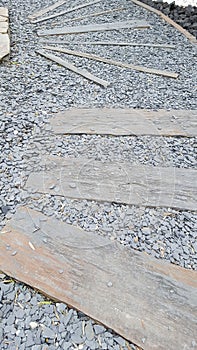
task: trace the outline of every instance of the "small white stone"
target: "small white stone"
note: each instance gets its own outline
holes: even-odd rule
[[[14,135],[17,135],[18,133],[18,131],[16,130],[14,130]]]
[[[33,322],[33,321],[29,323],[29,325],[32,330],[38,327],[38,323],[37,322]]]
[[[18,337],[21,331],[19,330],[18,331],[17,329],[16,334]]]
[[[107,284],[108,287],[112,287],[113,285],[113,284],[110,280]]]

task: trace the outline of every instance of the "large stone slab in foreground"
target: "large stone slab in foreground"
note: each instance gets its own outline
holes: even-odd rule
[[[24,207],[19,209],[12,219],[0,234],[0,270],[9,275],[41,291],[52,298],[62,301],[109,327],[127,339],[140,346],[145,350],[175,350],[179,349],[194,350],[197,342],[197,335],[195,331],[197,319],[197,272],[191,271],[151,257],[145,254],[127,248],[97,235],[48,217],[36,211]]]

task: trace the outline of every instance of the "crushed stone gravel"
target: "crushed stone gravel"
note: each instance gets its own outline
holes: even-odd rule
[[[82,313],[69,308],[66,304],[53,302],[45,298],[39,293],[37,293],[30,288],[22,284],[9,279],[4,274],[0,274],[0,315],[1,319],[0,326],[0,341],[1,349],[30,349],[38,350],[55,349],[85,350],[92,349],[103,349],[128,350],[128,346],[133,350],[137,350],[137,347],[127,342],[122,338],[103,326],[97,324]]]

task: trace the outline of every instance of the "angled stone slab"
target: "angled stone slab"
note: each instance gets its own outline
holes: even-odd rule
[[[141,135],[184,136],[188,137],[197,136],[197,110],[174,110],[170,111],[162,110],[154,111],[138,109],[120,109],[98,108],[93,109],[74,109],[66,110],[55,115],[50,121],[53,130],[55,134],[91,134],[114,135],[116,136],[121,135]]]
[[[176,47],[175,45],[167,44],[162,44],[144,43],[132,42],[104,41],[78,41],[74,40],[76,41],[72,41],[72,45],[77,45],[75,46],[82,45],[91,45],[98,46],[96,45],[107,46],[135,46],[148,47],[166,49],[176,49]],[[49,39],[45,40],[46,39],[41,39],[40,43],[53,44],[61,44],[66,45],[71,43],[70,41],[60,40],[55,40],[55,42]],[[71,18],[71,19],[68,20],[71,21],[76,20]],[[106,12],[112,11],[113,10],[109,11]]]
[[[51,60],[62,66],[75,73],[86,78],[87,79],[92,81],[104,87],[105,89],[109,84],[110,86],[110,83],[102,79],[97,77],[89,72],[87,70],[76,67],[75,65],[67,60],[64,59],[64,60],[57,56],[52,54],[50,54],[42,50],[35,51],[42,56]]]
[[[7,34],[0,34],[0,62],[5,56],[9,55],[10,51],[10,42],[9,35]]]
[[[197,342],[197,335],[195,331],[197,319],[197,272],[188,270],[182,268],[127,248],[116,242],[112,242],[94,233],[88,232],[46,216],[33,210],[24,207],[17,210],[15,215],[0,234],[0,270],[12,277],[33,287],[54,299],[59,300],[79,310],[110,328],[129,340],[146,350],[175,350],[179,349],[194,350]]]
[[[106,23],[94,24],[82,25],[70,27],[62,27],[64,28],[59,27],[47,30],[38,31],[38,36],[62,35],[65,34],[73,34],[91,32],[104,31],[113,30],[117,30],[125,28],[135,29],[140,28],[149,28],[150,26],[148,23],[142,20],[129,20],[131,21],[126,21],[122,22],[118,21],[119,22]]]
[[[48,6],[44,8],[42,8],[38,11],[35,12],[28,17],[30,20],[34,20],[36,18],[41,16],[46,13],[50,11],[52,11],[57,8],[61,6],[67,2],[67,0],[60,0],[56,2],[51,5]]]
[[[101,62],[112,65],[118,66],[118,67],[130,69],[150,74],[154,74],[177,79],[178,75],[177,73],[176,73],[164,70],[160,70],[158,69],[141,66],[135,65],[132,64],[119,61],[115,61],[111,59],[88,53],[89,52],[83,52],[72,50],[68,50],[70,49],[54,46],[44,46],[44,49],[55,51],[78,57],[91,59],[92,60]]]
[[[160,167],[137,165],[126,162],[109,162],[105,163],[88,159],[84,157],[76,158],[63,158],[55,156],[47,156],[38,160],[39,164],[46,170],[31,173],[24,188],[42,193],[48,193],[52,195],[59,195],[72,198],[112,202],[143,206],[162,207],[168,207],[189,210],[197,210],[197,170],[189,169],[183,169],[168,167],[164,168]]]
[[[101,1],[102,0],[94,0],[94,1],[86,3],[84,3],[78,6],[69,8],[69,9],[62,11],[58,13],[56,13],[46,17],[44,17],[37,19],[34,20],[33,23],[37,23],[41,22],[54,18],[61,16],[62,16],[71,12],[79,10],[85,7],[94,5]]]
[[[2,7],[0,7],[0,16],[8,18],[8,8]]]

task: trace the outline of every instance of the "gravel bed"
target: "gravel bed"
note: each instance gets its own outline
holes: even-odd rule
[[[197,269],[197,246],[196,242],[197,234],[197,217],[195,213],[184,211],[180,211],[169,208],[147,208],[124,205],[105,203],[98,203],[94,201],[65,199],[64,197],[39,194],[35,193],[31,194],[24,191],[23,196],[28,198],[29,207],[43,212],[46,216],[53,216],[67,223],[78,226],[87,231],[92,231],[107,237],[112,240],[116,239],[123,244],[155,256],[157,258],[163,258],[178,265],[188,268]]]
[[[116,137],[112,136],[90,135],[66,135],[54,136],[46,131],[39,133],[39,137],[35,137],[33,143],[29,143],[26,154],[26,158],[28,159],[28,168],[31,172],[32,167],[37,170],[35,156],[37,157],[43,153],[65,157],[68,156],[74,157],[83,156],[86,158],[98,160],[105,162],[109,161],[128,162],[136,164],[152,165],[157,166],[187,168],[196,168],[197,164],[197,159],[195,151],[196,146],[197,146],[195,137],[188,138],[184,137],[164,137],[142,136],[137,137],[133,136],[125,137],[127,136]],[[37,161],[38,167],[40,167],[40,163]]]
[[[62,197],[44,196],[22,190],[30,170],[37,167],[39,155],[52,154],[63,156],[76,156],[85,155],[91,159],[127,161],[158,166],[174,166],[186,168],[196,168],[195,152],[196,146],[196,138],[156,137],[126,137],[74,136],[56,137],[50,134],[48,120],[51,114],[71,107],[114,107],[182,109],[196,109],[197,65],[196,50],[184,36],[152,14],[126,0],[118,1],[103,0],[99,5],[76,12],[75,17],[115,7],[125,6],[125,10],[109,15],[91,18],[91,22],[98,23],[134,17],[148,21],[151,25],[151,29],[138,31],[124,30],[97,34],[93,33],[80,35],[80,40],[117,40],[174,44],[177,50],[170,50],[136,47],[126,47],[119,49],[112,47],[74,46],[72,42],[77,39],[73,34],[65,38],[71,42],[67,47],[95,53],[105,57],[141,65],[178,72],[180,74],[177,80],[131,71],[84,59],[69,57],[76,65],[84,67],[99,77],[108,80],[112,83],[109,88],[104,89],[35,54],[35,49],[43,47],[36,34],[37,29],[49,28],[55,20],[38,25],[31,25],[26,17],[39,8],[48,5],[48,0],[39,1],[7,0],[0,0],[0,6],[9,6],[10,11],[11,47],[11,60],[0,65],[0,229],[4,226],[19,205],[27,204],[49,216],[53,215],[71,224],[77,225],[89,231],[94,231],[111,239],[116,239],[123,244],[190,269],[197,269],[197,216],[195,212],[171,210],[171,208],[163,209],[144,208],[106,203],[100,204],[95,202],[71,200]],[[82,314],[60,303],[53,303],[29,287],[16,281],[9,281],[9,277],[0,275],[0,349],[70,349],[98,349],[133,350],[138,349],[120,337]],[[69,1],[67,7],[77,5],[83,2]],[[80,24],[90,23],[90,19],[85,19]],[[58,26],[66,19],[62,16]],[[69,25],[79,24],[72,21]],[[66,17],[73,18],[73,13]],[[65,39],[60,36],[58,40]]]
[[[140,349],[129,343],[122,338],[100,324],[97,324],[82,313],[69,308],[64,303],[55,303],[50,301],[23,284],[15,282],[4,275],[0,273],[0,316],[2,319],[0,325],[0,341],[1,349],[5,349],[14,350],[18,349],[22,350],[26,349],[37,350],[52,350],[61,349],[66,350],[71,349],[86,350],[91,349],[128,350],[135,350]]]

